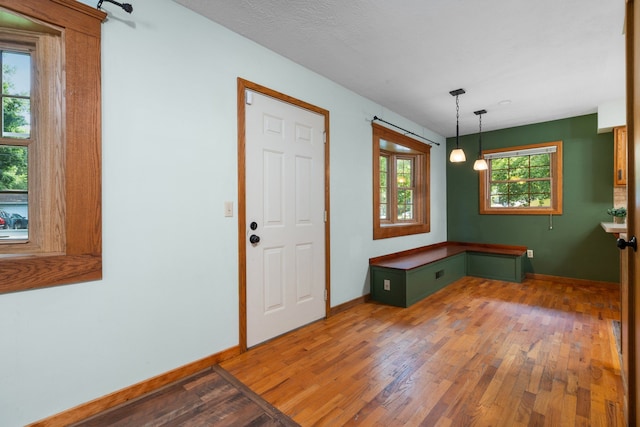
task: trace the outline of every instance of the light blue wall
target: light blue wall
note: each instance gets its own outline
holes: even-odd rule
[[[446,240],[446,184],[444,139],[304,68],[289,61],[168,0],[135,0],[132,16],[105,2],[103,7],[112,14],[103,25],[103,281],[0,295],[0,426],[16,426],[35,421],[212,354],[238,345],[238,265],[237,218],[223,217],[224,201],[233,201],[237,211],[236,78],[242,77],[331,111],[331,263],[332,307],[368,293],[367,271],[369,257]],[[431,151],[431,191],[432,233],[411,237],[372,242],[371,131],[369,120],[374,114],[443,143]]]

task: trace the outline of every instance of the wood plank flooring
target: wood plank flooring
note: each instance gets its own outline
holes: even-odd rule
[[[616,287],[596,284],[577,284],[528,279],[521,284],[466,277],[407,309],[367,303],[273,340],[220,365],[302,426],[334,426],[347,425],[392,426],[623,426],[623,389],[612,323],[620,314],[619,292]]]
[[[619,291],[616,287],[529,279],[521,284],[466,277],[407,309],[372,303],[362,304],[268,342],[207,371],[81,423],[76,426],[285,426],[298,424],[302,426],[427,426],[431,427],[468,426],[623,426],[623,388],[612,322],[620,317]]]
[[[87,420],[75,424],[71,427],[101,427],[105,426],[116,427],[161,427],[179,426],[183,427],[232,426],[295,427],[298,425],[218,366],[213,367],[141,398],[95,416]]]

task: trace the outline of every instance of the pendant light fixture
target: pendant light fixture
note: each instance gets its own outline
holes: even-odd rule
[[[479,119],[479,145],[478,158],[475,162],[473,168],[475,170],[487,170],[488,166],[487,162],[482,157],[482,145],[481,141],[482,127],[482,114],[486,114],[488,112],[484,109],[473,112],[478,115]]]
[[[465,89],[458,89],[456,90],[450,91],[450,94],[456,98],[456,147],[451,153],[449,158],[450,162],[456,163],[461,162],[466,162],[466,157],[464,152],[459,146],[459,103],[458,96],[465,93]]]

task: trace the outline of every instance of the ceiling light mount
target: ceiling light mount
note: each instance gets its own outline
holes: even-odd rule
[[[464,89],[460,88],[449,92],[452,96],[455,96],[456,100],[456,147],[451,153],[449,158],[450,162],[457,163],[466,161],[466,157],[464,152],[459,146],[459,98],[458,100],[459,95],[466,93]]]

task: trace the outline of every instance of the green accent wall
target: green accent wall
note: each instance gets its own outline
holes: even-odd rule
[[[563,140],[563,215],[553,215],[550,229],[550,215],[479,215],[479,177],[472,167],[478,152],[478,134],[460,136],[460,144],[467,156],[467,161],[461,164],[454,164],[447,161],[447,203],[448,241],[457,241],[517,245],[522,245],[534,250],[534,258],[525,260],[525,270],[532,273],[600,281],[619,282],[619,255],[614,236],[604,232],[599,222],[612,221],[605,211],[613,205],[613,132],[598,134],[596,114],[482,133],[483,149],[499,148]],[[447,155],[455,146],[455,138],[447,138]]]

